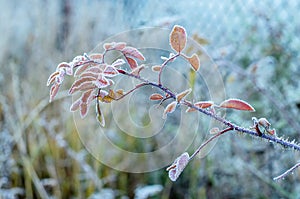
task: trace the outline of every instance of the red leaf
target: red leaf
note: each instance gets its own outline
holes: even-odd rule
[[[255,110],[251,105],[244,101],[239,99],[230,99],[223,101],[219,106],[223,108],[228,108],[240,110],[249,111],[255,111]]]
[[[53,84],[50,90],[50,98],[49,102],[52,102],[57,93],[59,89],[60,85],[56,83],[57,84]]]
[[[69,63],[65,62],[61,62],[63,63],[60,63],[57,67],[56,71],[59,71],[61,69],[65,70],[66,74],[68,75],[72,75],[73,71]]]
[[[145,59],[141,52],[135,48],[131,47],[124,47],[126,48],[122,49],[122,53],[127,57],[129,56],[140,60],[144,61]]]
[[[150,96],[150,100],[162,100],[164,97],[161,95],[157,93],[155,93]]]
[[[190,57],[186,59],[188,60],[195,71],[198,71],[200,67],[200,62],[199,58],[197,54],[194,54]]]
[[[188,89],[176,95],[176,99],[178,103],[179,102],[187,96],[192,90],[191,88],[189,89]]]
[[[93,90],[87,90],[89,91],[85,91],[82,95],[81,97],[82,103],[84,103],[88,104],[92,101],[93,97]]]
[[[174,101],[169,104],[167,106],[164,111],[163,115],[163,119],[166,119],[168,113],[171,113],[175,111],[177,105],[177,101]]]
[[[177,25],[175,25],[172,30],[170,34],[170,36],[169,41],[171,46],[175,51],[180,52],[185,48],[187,40],[187,37],[185,29],[181,26]]]
[[[137,68],[138,64],[137,64],[136,60],[129,57],[125,57],[131,69],[133,69]]]

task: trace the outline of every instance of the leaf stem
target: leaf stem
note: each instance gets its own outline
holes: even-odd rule
[[[229,127],[219,132],[213,136],[211,137],[200,146],[194,153],[190,156],[189,161],[193,159],[201,150],[203,148],[209,143],[213,140],[220,136],[226,132],[233,130],[233,128],[231,127]]]
[[[161,81],[161,77],[163,70],[170,61],[172,61],[177,58],[180,54],[180,52],[175,55],[170,57],[166,60],[165,60],[161,66],[161,68],[159,72],[158,79],[158,85],[162,85]]]

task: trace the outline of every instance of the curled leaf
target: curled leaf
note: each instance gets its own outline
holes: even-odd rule
[[[176,159],[171,166],[166,169],[168,171],[169,177],[171,181],[176,181],[188,163],[190,158],[188,153],[186,152],[185,152]]]
[[[118,67],[126,63],[125,62],[123,59],[118,59],[112,63],[111,66],[114,67]]]
[[[188,89],[176,95],[176,101],[179,102],[187,96],[192,90],[191,88]]]
[[[102,127],[106,126],[105,125],[105,120],[104,116],[101,111],[100,106],[100,104],[97,100],[96,107],[96,117]]]
[[[126,47],[122,49],[121,51],[127,58],[128,56],[144,61],[145,59],[145,58],[139,50],[135,48],[131,47]]]
[[[150,96],[150,100],[162,100],[164,97],[161,95],[157,93],[155,93]]]
[[[124,95],[124,90],[122,89],[118,89],[115,93],[116,97],[118,98]]]
[[[56,78],[59,74],[59,73],[60,72],[56,71],[50,75],[47,81],[47,86],[48,86],[54,82]]]
[[[255,111],[255,110],[251,105],[244,101],[239,99],[230,99],[223,101],[219,106],[223,108],[228,108],[240,110],[247,111]]]
[[[170,34],[170,39],[169,37],[170,44],[173,49],[178,52],[180,52],[185,48],[187,40],[187,37],[185,29],[181,26],[177,25],[175,25],[172,30]]]
[[[186,59],[188,60],[195,71],[198,71],[200,67],[200,60],[197,54],[194,54],[190,57]]]
[[[161,65],[156,65],[152,66],[152,71],[157,72],[159,72],[161,69],[162,68]]]
[[[168,113],[171,113],[175,111],[177,105],[177,101],[174,101],[169,104],[167,106],[164,111],[163,115],[163,119],[166,119]]]
[[[141,71],[144,69],[145,69],[145,65],[141,64],[143,65],[141,65],[131,71],[133,72],[129,73],[136,76],[139,76]]]

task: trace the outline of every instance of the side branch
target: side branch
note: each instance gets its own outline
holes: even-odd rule
[[[256,131],[245,128],[237,125],[205,109],[200,108],[185,100],[183,100],[180,104],[184,105],[197,110],[198,111],[222,123],[233,130],[239,132],[258,137],[259,138],[282,145],[283,147],[293,149],[299,151],[300,151],[300,145],[297,144],[293,142],[291,142],[282,138],[277,137],[265,134],[259,135]],[[139,80],[146,84],[156,87],[168,94],[170,95],[170,98],[176,99],[176,95],[172,91],[158,83],[152,82],[143,78],[142,77],[131,74],[126,71],[122,70],[121,74],[129,76]]]

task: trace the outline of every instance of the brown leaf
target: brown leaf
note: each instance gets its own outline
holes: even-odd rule
[[[92,101],[93,95],[93,90],[88,90],[84,92],[81,97],[82,103],[84,103],[88,104]]]
[[[169,104],[167,106],[164,111],[163,115],[163,119],[166,119],[168,113],[171,113],[175,111],[177,105],[177,101],[174,101]]]
[[[192,90],[191,88],[188,89],[176,95],[176,99],[178,103],[179,102],[187,96]]]
[[[198,71],[200,67],[200,60],[197,54],[193,54],[191,57],[187,58],[191,65],[195,71]]]
[[[48,86],[54,82],[56,78],[59,74],[59,73],[60,72],[56,71],[50,75],[47,81],[47,86]]]
[[[185,29],[181,26],[177,25],[175,25],[172,30],[170,34],[170,36],[169,41],[171,46],[175,51],[180,52],[185,48],[187,40],[187,37]]]
[[[127,57],[129,56],[140,60],[144,61],[145,59],[141,52],[137,49],[132,47],[124,47],[126,48],[122,49],[122,53]]]
[[[50,90],[50,98],[49,102],[52,102],[58,91],[60,86],[60,85],[56,83],[54,84],[53,84]]]
[[[104,116],[101,111],[99,102],[97,102],[96,105],[96,117],[102,127],[106,126],[105,125],[105,120]]]
[[[156,65],[152,66],[152,71],[157,72],[159,72],[161,69],[162,68],[161,65]]]
[[[131,69],[133,69],[137,68],[138,64],[137,64],[136,60],[129,57],[125,57]]]
[[[197,102],[193,105],[199,108],[206,109],[204,108],[208,108],[214,105],[214,102],[210,101],[201,101]],[[197,110],[193,108],[192,108],[189,107],[186,111],[187,112],[193,112]]]
[[[164,97],[161,95],[157,93],[155,93],[150,96],[150,100],[162,100]]]
[[[114,91],[110,89],[110,91],[108,92],[104,90],[101,90],[99,95],[98,96],[98,100],[105,103],[111,103],[114,99],[115,101],[115,95]]]
[[[116,97],[118,98],[124,95],[124,90],[122,89],[118,89],[115,93]]]
[[[223,101],[219,106],[223,108],[228,108],[240,110],[247,111],[255,111],[255,110],[251,105],[244,101],[239,99],[230,99]]]

